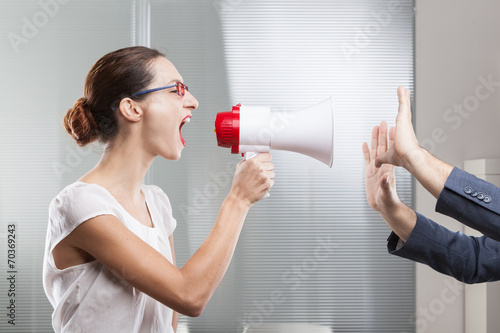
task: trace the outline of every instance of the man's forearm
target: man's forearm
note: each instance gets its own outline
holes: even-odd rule
[[[410,172],[419,182],[420,184],[436,198],[439,196],[453,168],[452,166],[438,159],[426,150],[422,148],[410,155],[404,168]]]
[[[406,242],[413,230],[416,224],[417,216],[416,212],[401,201],[399,204],[393,207],[388,207],[379,213],[391,229],[398,235],[400,239]]]

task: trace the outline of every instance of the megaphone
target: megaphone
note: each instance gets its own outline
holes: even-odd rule
[[[322,162],[331,168],[333,164],[334,150],[334,106],[333,97],[331,96],[319,104],[297,111],[277,111],[271,112],[271,107],[237,105],[232,107],[232,112],[221,112],[216,115],[215,128],[218,146],[222,147],[231,148],[231,153],[238,154],[268,152],[272,149],[291,151],[312,157]]]

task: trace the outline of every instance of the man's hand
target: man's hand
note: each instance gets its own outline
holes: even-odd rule
[[[376,166],[376,161],[378,157],[384,154],[394,146],[394,130],[389,137],[389,142],[387,145],[387,126],[386,122],[381,122],[380,126],[375,126],[372,131],[371,148],[368,147],[367,143],[364,143],[362,148],[366,167],[365,176],[365,180],[366,196],[371,208],[378,212],[386,222],[391,229],[404,241],[408,239],[416,223],[416,213],[401,201],[396,191],[394,167],[392,164],[384,164],[379,167]]]
[[[394,166],[390,164],[384,164],[379,167],[375,166],[379,156],[387,154],[387,150],[393,148],[394,142],[391,138],[387,144],[387,126],[386,122],[381,122],[380,126],[375,126],[372,131],[371,148],[369,148],[367,143],[364,143],[362,147],[366,169],[365,174],[365,186],[367,199],[370,207],[381,214],[385,214],[396,206],[401,203],[396,191]]]
[[[388,164],[396,166],[402,166],[414,176],[433,196],[437,198],[441,192],[447,179],[454,167],[440,160],[420,146],[416,137],[411,120],[410,92],[401,86],[398,89],[399,110],[396,120],[396,127],[389,130],[389,147],[385,152],[383,145],[386,143],[379,138],[379,145],[382,145],[375,158],[375,167],[383,170],[387,170],[384,166]]]
[[[398,91],[399,108],[396,123],[396,127],[389,130],[389,141],[387,141],[387,124],[383,122],[372,130],[371,148],[365,142],[362,147],[366,166],[365,179],[365,184],[367,199],[371,207],[381,215],[389,226],[402,240],[406,241],[415,227],[417,215],[413,210],[402,202],[397,195],[395,183],[394,166],[402,166],[412,174],[436,199],[442,190],[449,175],[454,168],[450,165],[441,161],[420,146],[416,137],[411,120],[410,92],[399,86]]]
[[[420,147],[414,131],[411,119],[410,91],[400,86],[397,91],[399,103],[399,107],[396,122],[396,127],[390,129],[389,138],[394,144],[385,152],[378,155],[375,162],[375,167],[380,167],[382,164],[387,163],[397,166],[401,166],[408,170],[415,161],[422,160],[423,149]]]

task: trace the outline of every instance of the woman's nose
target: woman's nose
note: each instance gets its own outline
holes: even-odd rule
[[[188,108],[192,110],[195,110],[198,106],[199,104],[196,98],[188,91],[187,90],[185,95],[184,102],[184,108]]]

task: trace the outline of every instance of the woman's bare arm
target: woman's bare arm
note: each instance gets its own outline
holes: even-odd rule
[[[173,261],[173,265],[177,267],[175,253],[174,242],[174,238],[172,233],[169,237],[169,242],[170,244]],[[179,313],[175,311],[173,311],[172,322],[172,326],[174,330],[174,332],[177,332],[178,321],[179,317]]]
[[[125,227],[116,217],[109,215],[102,215],[91,219],[78,226],[68,237],[69,244],[87,252],[118,276],[134,287],[149,295],[177,312],[190,316],[196,316],[200,315],[220,282],[228,266],[234,251],[248,207],[229,198],[223,203],[220,214],[212,231],[202,245],[181,269],[177,268],[158,252]]]
[[[183,267],[179,269],[128,229],[113,215],[103,215],[92,218],[78,226],[66,239],[66,244],[89,254],[131,285],[154,298],[177,312],[190,316],[197,316],[201,314],[224,275],[232,257],[247,213],[250,207],[264,196],[273,184],[274,173],[270,154],[261,154],[249,160],[240,162],[237,168],[230,193],[221,206],[220,212],[211,231],[204,242]]]

